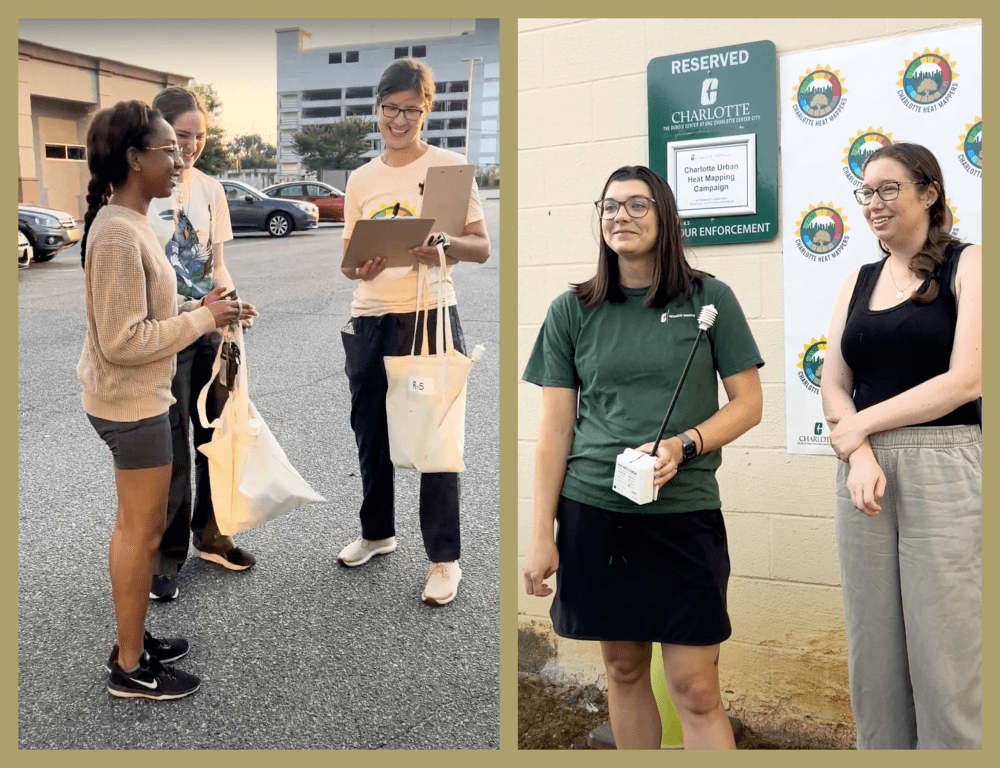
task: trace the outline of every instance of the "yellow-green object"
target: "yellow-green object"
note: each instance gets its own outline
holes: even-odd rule
[[[654,643],[650,670],[653,693],[660,713],[662,734],[661,743],[661,748],[681,748],[683,744],[681,726],[678,713],[667,690],[665,679],[662,656],[662,649],[659,643]]]

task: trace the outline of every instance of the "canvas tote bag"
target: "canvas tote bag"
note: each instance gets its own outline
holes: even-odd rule
[[[316,493],[294,468],[248,396],[248,380],[242,328],[237,324],[224,330],[224,338],[240,349],[240,362],[236,373],[235,384],[219,417],[210,423],[207,418],[206,405],[208,391],[221,369],[221,344],[213,366],[211,379],[199,394],[197,406],[202,426],[214,429],[211,441],[197,448],[208,457],[212,501],[219,531],[226,536],[255,527],[280,515],[309,503],[326,501]]]
[[[395,467],[415,469],[423,473],[462,472],[466,468],[463,460],[465,428],[466,382],[473,365],[481,356],[485,347],[477,345],[471,358],[454,349],[450,316],[445,303],[446,292],[443,277],[438,282],[437,299],[436,352],[429,355],[427,311],[424,311],[422,344],[418,355],[416,348],[416,324],[410,356],[384,356],[388,387],[386,404],[391,460]],[[421,263],[418,274],[417,308],[425,309],[425,298],[429,292],[428,267]],[[438,245],[441,275],[445,275],[446,263],[443,249]]]

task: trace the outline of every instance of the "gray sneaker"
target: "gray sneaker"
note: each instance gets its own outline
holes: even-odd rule
[[[363,565],[376,555],[392,553],[396,548],[396,541],[393,536],[385,539],[373,540],[359,538],[342,549],[338,556],[338,560],[342,566],[353,567]]]

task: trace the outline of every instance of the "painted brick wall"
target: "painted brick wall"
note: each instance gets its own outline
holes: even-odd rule
[[[787,455],[784,446],[784,416],[782,259],[780,233],[771,243],[690,248],[692,265],[709,271],[734,287],[767,364],[761,370],[765,405],[763,423],[725,449],[719,477],[731,551],[730,612],[735,634],[723,647],[720,669],[726,705],[752,725],[796,730],[823,727],[831,738],[849,744],[852,734],[839,577],[831,515],[835,466],[834,458]],[[976,19],[932,20],[710,19],[604,20],[519,20],[518,45],[518,371],[522,371],[548,305],[569,283],[592,276],[597,252],[597,225],[591,203],[609,173],[620,165],[647,162],[646,65],[654,57],[765,39],[774,41],[779,55],[977,23]],[[525,596],[518,569],[520,628],[543,636],[556,649],[545,668],[547,674],[600,683],[603,671],[596,643],[578,643],[553,637],[548,619],[549,600]],[[539,388],[519,383],[518,464],[519,566],[523,560],[531,530],[534,440],[539,406]]]

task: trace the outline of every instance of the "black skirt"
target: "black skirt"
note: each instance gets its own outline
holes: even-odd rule
[[[556,540],[559,556],[556,593],[550,612],[556,634],[570,639],[651,642],[697,646],[718,644],[731,636],[726,597],[730,565],[724,521],[720,509],[685,513],[653,514],[611,512],[561,497],[557,512],[558,529]]]

